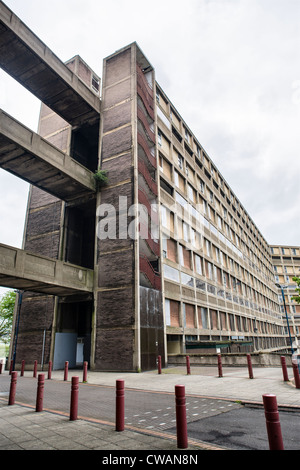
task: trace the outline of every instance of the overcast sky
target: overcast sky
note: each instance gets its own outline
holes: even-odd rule
[[[63,62],[78,54],[102,77],[102,59],[135,40],[156,70],[156,79],[218,168],[269,244],[300,245],[299,203],[300,199],[300,160],[299,156],[300,142],[300,0],[185,0],[154,0],[150,2],[141,0],[50,0],[6,0],[5,2]],[[0,169],[0,242],[21,247],[28,190],[28,185]],[[0,69],[0,107],[36,132],[40,103]]]

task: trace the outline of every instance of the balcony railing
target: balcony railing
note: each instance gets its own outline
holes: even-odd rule
[[[139,203],[145,206],[147,210],[151,220],[156,224],[158,223],[158,212],[154,209],[156,209],[156,203],[153,207],[149,200],[145,192],[140,188],[138,190],[138,199]]]
[[[142,109],[138,106],[137,109],[137,115],[139,119],[143,125],[148,138],[155,146],[156,140],[155,134],[151,129],[149,123]]]
[[[156,181],[152,178],[149,172],[147,167],[144,162],[140,159],[139,158],[138,165],[138,169],[139,173],[143,176],[149,188],[156,197],[158,194],[158,189]]]
[[[154,153],[152,153],[144,136],[138,130],[137,135],[137,139],[138,143],[142,148],[148,160],[155,169],[157,166],[156,157]]]
[[[153,89],[151,85],[146,78],[141,68],[137,65],[137,71],[138,79],[147,91],[152,98],[153,98]]]
[[[139,259],[140,263],[140,270],[146,277],[154,288],[158,290],[161,290],[161,278],[160,274],[155,271],[149,261],[146,257],[141,255]]]
[[[150,249],[155,255],[159,257],[160,255],[160,243],[153,238],[150,232],[143,223],[140,223],[140,235],[141,239],[145,240],[145,241]],[[147,238],[144,237],[145,234],[147,234]]]
[[[145,107],[150,117],[151,117],[153,121],[155,120],[154,107],[154,98],[153,91],[146,79],[143,73],[139,67],[137,67],[137,91],[139,95],[142,100]]]

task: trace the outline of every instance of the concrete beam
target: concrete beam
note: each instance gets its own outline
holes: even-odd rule
[[[96,187],[92,172],[66,154],[10,116],[0,109],[0,167],[59,198],[66,201],[79,197],[95,193]]]
[[[83,293],[89,293],[93,292],[93,283],[94,271],[85,268],[77,266],[61,261],[48,258],[16,248],[0,244],[0,285],[4,287],[41,293],[60,296],[65,296]]]
[[[55,112],[73,126],[80,125],[88,121],[99,120],[100,114],[100,98],[65,65],[4,3],[0,0],[0,65],[3,69]]]

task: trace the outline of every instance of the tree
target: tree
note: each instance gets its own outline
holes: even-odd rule
[[[297,288],[295,289],[298,293],[298,295],[292,297],[292,300],[296,301],[299,305],[300,303],[300,277],[293,277],[293,281],[295,281],[297,285]]]
[[[0,301],[0,341],[7,344],[10,340],[10,338],[12,327],[14,309],[16,298],[16,291],[9,291],[5,293]]]

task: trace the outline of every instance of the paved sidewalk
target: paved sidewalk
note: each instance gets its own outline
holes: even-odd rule
[[[82,418],[71,422],[66,414],[46,411],[36,413],[34,407],[17,404],[11,406],[7,406],[8,400],[7,393],[0,392],[0,450],[86,450],[119,451],[135,450],[154,451],[177,451],[176,436],[171,434],[131,429],[125,428],[124,432],[116,432],[112,424],[104,424],[100,421]],[[184,367],[170,367],[159,374],[155,371],[140,373],[128,373],[88,372],[88,384],[96,384],[105,386],[114,387],[117,379],[123,379],[125,383],[125,389],[156,391],[174,393],[175,384],[185,385],[186,396],[197,396],[252,403],[262,406],[262,395],[270,393],[276,395],[279,406],[300,411],[300,390],[294,387],[292,369],[288,368],[290,381],[284,383],[281,368],[253,368],[254,378],[249,380],[247,368],[223,368],[223,377],[218,377],[218,371],[212,367],[192,367],[191,375],[187,375]],[[194,442],[189,439],[189,451],[196,450],[215,450],[219,448],[202,442]],[[63,381],[63,371],[52,371],[52,381],[59,383]],[[82,381],[82,370],[69,370],[68,381],[75,375]],[[25,377],[32,377],[32,371],[25,371]],[[0,377],[1,386],[1,378],[9,374],[6,370]],[[47,380],[47,371],[44,371],[45,376]]]

